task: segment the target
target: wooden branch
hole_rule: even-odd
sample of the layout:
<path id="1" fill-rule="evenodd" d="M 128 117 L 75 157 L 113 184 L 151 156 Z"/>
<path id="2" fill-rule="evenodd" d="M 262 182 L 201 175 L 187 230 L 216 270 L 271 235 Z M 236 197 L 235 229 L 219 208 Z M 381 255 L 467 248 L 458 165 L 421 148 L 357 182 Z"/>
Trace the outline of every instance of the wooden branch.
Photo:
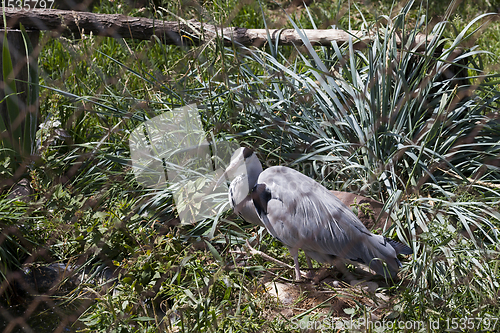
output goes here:
<path id="1" fill-rule="evenodd" d="M 248 240 L 246 240 L 246 246 L 248 247 L 249 251 L 252 256 L 259 255 L 264 259 L 268 261 L 270 261 L 288 269 L 295 271 L 294 267 L 289 265 L 262 252 L 258 250 L 257 250 L 251 246 Z M 301 276 L 306 279 L 307 279 L 307 275 L 304 271 L 300 271 Z"/>
<path id="2" fill-rule="evenodd" d="M 267 31 L 263 29 L 250 29 L 234 27 L 220 28 L 210 24 L 202 24 L 196 21 L 175 22 L 128 16 L 117 14 L 97 14 L 93 13 L 46 9 L 16 10 L 6 8 L 5 13 L 8 28 L 18 29 L 21 22 L 27 29 L 55 31 L 59 32 L 68 31 L 78 34 L 91 32 L 95 35 L 119 38 L 149 39 L 154 35 L 161 39 L 163 43 L 180 45 L 185 44 L 197 44 L 205 42 L 217 37 L 223 37 L 225 45 L 229 46 L 235 43 L 247 46 L 262 46 L 267 40 Z M 352 38 L 354 43 L 369 42 L 376 36 L 372 33 L 368 34 L 361 31 L 348 31 L 331 29 L 321 30 L 306 29 L 302 31 L 313 45 L 331 45 L 332 42 L 343 43 Z M 278 38 L 281 45 L 303 45 L 303 41 L 297 31 L 293 29 L 269 29 L 271 39 L 275 42 Z M 424 44 L 426 35 L 417 35 L 416 44 Z"/>
<path id="3" fill-rule="evenodd" d="M 487 182 L 482 181 L 468 177 L 465 179 L 470 182 L 469 186 L 476 184 L 487 187 L 493 188 L 500 189 L 500 184 L 498 184 Z M 460 180 L 464 179 L 461 177 L 453 171 L 451 170 L 447 170 L 440 168 L 437 169 L 451 176 Z"/>

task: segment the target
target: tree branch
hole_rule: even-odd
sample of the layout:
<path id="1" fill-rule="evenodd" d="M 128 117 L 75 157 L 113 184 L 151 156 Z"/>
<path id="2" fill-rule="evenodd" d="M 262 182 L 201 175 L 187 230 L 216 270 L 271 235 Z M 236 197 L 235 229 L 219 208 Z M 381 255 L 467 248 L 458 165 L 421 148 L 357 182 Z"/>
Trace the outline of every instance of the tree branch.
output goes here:
<path id="1" fill-rule="evenodd" d="M 91 33 L 95 35 L 119 38 L 131 38 L 145 40 L 150 39 L 153 35 L 158 37 L 163 43 L 180 45 L 204 43 L 214 38 L 223 38 L 225 45 L 229 46 L 235 43 L 243 45 L 260 47 L 267 42 L 267 29 L 250 29 L 234 27 L 221 28 L 210 24 L 203 24 L 193 20 L 181 22 L 163 21 L 153 19 L 127 16 L 119 14 L 98 14 L 94 13 L 47 9 L 15 10 L 6 7 L 5 12 L 8 27 L 18 29 L 21 22 L 26 29 L 56 31 L 60 33 L 64 31 L 70 31 L 77 34 Z M 343 43 L 352 39 L 354 43 L 363 45 L 375 39 L 375 34 L 361 31 L 348 31 L 331 29 L 323 30 L 305 29 L 301 31 L 313 45 L 329 46 L 332 42 Z M 269 33 L 273 42 L 279 41 L 280 45 L 304 45 L 303 40 L 297 31 L 293 29 L 270 29 Z M 416 36 L 416 44 L 422 45 L 426 40 L 426 36 L 421 34 Z"/>

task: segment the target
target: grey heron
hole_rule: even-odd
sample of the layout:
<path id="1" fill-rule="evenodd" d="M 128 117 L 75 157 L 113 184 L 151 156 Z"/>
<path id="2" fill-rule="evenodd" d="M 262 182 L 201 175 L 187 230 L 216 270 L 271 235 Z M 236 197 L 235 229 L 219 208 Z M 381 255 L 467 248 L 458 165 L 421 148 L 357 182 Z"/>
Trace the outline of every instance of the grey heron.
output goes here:
<path id="1" fill-rule="evenodd" d="M 250 148 L 240 148 L 235 151 L 228 166 L 216 185 L 222 183 L 228 176 L 235 179 L 230 184 L 228 193 L 230 204 L 236 214 L 248 222 L 265 227 L 271 235 L 287 246 L 294 260 L 296 281 L 301 278 L 298 260 L 298 252 L 301 248 L 306 255 L 309 268 L 311 268 L 310 258 L 322 263 L 334 264 L 339 259 L 346 259 L 363 263 L 385 278 L 395 277 L 401 265 L 396 254 L 409 254 L 413 253 L 409 247 L 401 243 L 370 232 L 350 209 L 326 188 L 314 180 L 293 169 L 282 166 L 273 166 L 264 170 L 256 154 Z"/>

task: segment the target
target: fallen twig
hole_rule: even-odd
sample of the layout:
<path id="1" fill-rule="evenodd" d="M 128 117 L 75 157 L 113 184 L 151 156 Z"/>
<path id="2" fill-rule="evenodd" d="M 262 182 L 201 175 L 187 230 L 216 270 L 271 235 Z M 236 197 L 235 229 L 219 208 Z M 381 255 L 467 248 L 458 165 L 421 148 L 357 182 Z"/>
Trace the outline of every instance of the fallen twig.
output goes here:
<path id="1" fill-rule="evenodd" d="M 295 270 L 295 268 L 294 267 L 276 259 L 266 254 L 261 251 L 257 250 L 251 246 L 247 239 L 246 243 L 246 247 L 247 246 L 251 255 L 259 255 L 264 259 L 275 263 L 283 267 L 293 270 Z M 302 271 L 300 271 L 301 277 L 307 279 L 306 273 Z"/>
<path id="2" fill-rule="evenodd" d="M 493 188 L 500 189 L 500 184 L 496 184 L 482 181 L 468 177 L 465 179 L 471 183 L 470 185 L 476 184 L 487 187 Z M 454 172 L 449 170 L 445 170 L 441 168 L 437 168 L 441 171 L 449 175 L 458 179 L 462 180 L 464 179 Z"/>

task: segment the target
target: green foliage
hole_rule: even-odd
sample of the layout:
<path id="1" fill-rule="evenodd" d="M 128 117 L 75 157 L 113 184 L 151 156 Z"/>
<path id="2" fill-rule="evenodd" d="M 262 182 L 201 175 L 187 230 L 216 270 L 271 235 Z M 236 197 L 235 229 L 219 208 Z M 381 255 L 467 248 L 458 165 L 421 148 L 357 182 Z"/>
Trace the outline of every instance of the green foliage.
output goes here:
<path id="1" fill-rule="evenodd" d="M 17 100 L 17 92 L 13 69 L 12 59 L 11 58 L 7 36 L 7 31 L 5 31 L 3 39 L 2 58 L 2 70 L 4 81 L 4 93 L 5 99 L 4 101 L 7 105 L 7 115 L 9 122 L 5 124 L 10 137 L 7 141 L 10 139 L 10 143 L 7 143 L 6 147 L 17 147 L 21 141 L 21 128 L 18 126 L 14 128 L 11 126 L 19 114 L 19 104 Z"/>
<path id="2" fill-rule="evenodd" d="M 111 328 L 119 332 L 137 332 L 166 330 L 176 328 L 185 332 L 197 331 L 210 329 L 227 331 L 234 330 L 245 332 L 258 330 L 262 323 L 256 316 L 256 306 L 244 285 L 249 284 L 244 274 L 236 272 L 226 272 L 214 262 L 212 258 L 204 252 L 196 252 L 191 248 L 181 246 L 172 235 L 161 236 L 152 234 L 150 246 L 143 246 L 133 257 L 113 262 L 124 274 L 119 278 L 120 283 L 113 288 L 113 297 L 109 292 L 107 297 L 99 299 L 82 320 L 90 331 L 107 331 Z M 142 244 L 148 244 L 147 239 L 142 239 Z"/>
<path id="3" fill-rule="evenodd" d="M 4 165 L 7 165 L 11 175 L 13 175 L 22 162 L 26 161 L 34 150 L 35 144 L 35 135 L 37 123 L 37 116 L 33 111 L 37 104 L 37 100 L 39 92 L 38 85 L 38 73 L 37 66 L 32 64 L 33 50 L 29 37 L 23 26 L 21 26 L 21 32 L 24 44 L 25 53 L 25 59 L 18 60 L 22 63 L 25 63 L 27 75 L 26 101 L 21 102 L 19 96 L 23 91 L 18 92 L 16 85 L 16 71 L 14 67 L 8 40 L 8 31 L 5 30 L 2 42 L 2 77 L 4 78 L 3 93 L 4 98 L 0 103 L 4 103 L 6 112 L 0 115 L 0 132 L 3 136 L 0 147 L 0 159 Z M 21 50 L 14 50 L 15 55 Z M 19 119 L 23 119 L 19 124 Z"/>
<path id="4" fill-rule="evenodd" d="M 0 199 L 0 228 L 1 232 L 0 239 L 0 277 L 1 281 L 6 281 L 9 273 L 16 270 L 20 269 L 22 264 L 31 254 L 32 248 L 36 247 L 38 240 L 34 237 L 30 239 L 24 236 L 29 234 L 31 227 L 33 218 L 25 218 L 27 208 L 25 204 L 2 196 Z M 12 284 L 4 283 L 4 289 L 2 295 L 9 305 L 11 298 L 15 293 Z M 19 221 L 24 222 L 20 227 L 18 225 Z"/>

